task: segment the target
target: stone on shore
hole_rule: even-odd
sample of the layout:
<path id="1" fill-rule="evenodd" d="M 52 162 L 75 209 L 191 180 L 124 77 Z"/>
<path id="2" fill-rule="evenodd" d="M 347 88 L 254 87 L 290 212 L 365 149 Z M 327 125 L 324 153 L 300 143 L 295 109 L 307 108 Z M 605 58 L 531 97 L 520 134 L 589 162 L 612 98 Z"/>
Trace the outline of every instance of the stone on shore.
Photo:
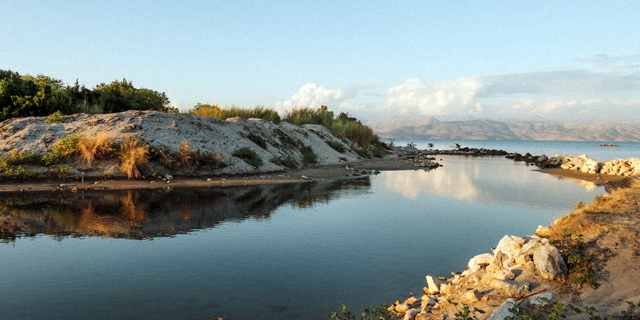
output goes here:
<path id="1" fill-rule="evenodd" d="M 494 257 L 494 255 L 489 253 L 485 253 L 483 254 L 477 255 L 471 259 L 470 260 L 468 264 L 469 270 L 470 272 L 474 272 L 481 269 L 482 268 L 487 266 L 493 261 Z"/>
<path id="2" fill-rule="evenodd" d="M 508 317 L 514 315 L 508 310 L 512 308 L 516 305 L 515 299 L 510 298 L 506 300 L 499 306 L 498 306 L 488 318 L 487 320 L 503 320 Z"/>
<path id="3" fill-rule="evenodd" d="M 500 290 L 504 292 L 506 296 L 515 298 L 523 296 L 530 292 L 530 287 L 528 283 L 521 282 L 510 280 L 504 280 L 496 279 L 491 282 L 491 287 Z"/>
<path id="4" fill-rule="evenodd" d="M 442 283 L 439 279 L 431 276 L 426 276 L 426 278 L 428 285 L 428 289 L 430 294 L 434 294 L 439 293 L 441 289 Z"/>
<path id="5" fill-rule="evenodd" d="M 560 279 L 564 279 L 567 274 L 567 267 L 557 248 L 550 245 L 544 245 L 534 252 L 533 256 L 533 260 L 537 270 L 539 271 L 544 278 L 549 280 Z"/>

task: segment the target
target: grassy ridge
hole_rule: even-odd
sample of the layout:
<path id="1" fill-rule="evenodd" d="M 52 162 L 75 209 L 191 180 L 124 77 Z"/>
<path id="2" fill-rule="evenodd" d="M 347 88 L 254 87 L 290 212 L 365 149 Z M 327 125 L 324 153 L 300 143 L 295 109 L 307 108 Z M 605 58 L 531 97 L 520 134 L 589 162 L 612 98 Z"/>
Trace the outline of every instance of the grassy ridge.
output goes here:
<path id="1" fill-rule="evenodd" d="M 217 105 L 203 104 L 197 104 L 194 108 L 188 111 L 186 114 L 203 117 L 212 117 L 224 120 L 229 118 L 238 117 L 247 119 L 252 118 L 258 118 L 270 121 L 278 124 L 281 120 L 279 115 L 275 110 L 261 106 L 257 106 L 253 108 L 241 108 L 233 106 L 229 108 L 223 108 Z"/>

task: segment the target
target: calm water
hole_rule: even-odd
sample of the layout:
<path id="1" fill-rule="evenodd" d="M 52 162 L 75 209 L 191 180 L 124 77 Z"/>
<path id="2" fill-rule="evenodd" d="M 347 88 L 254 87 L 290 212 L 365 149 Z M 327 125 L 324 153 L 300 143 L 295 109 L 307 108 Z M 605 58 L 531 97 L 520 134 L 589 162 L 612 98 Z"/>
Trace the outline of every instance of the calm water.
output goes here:
<path id="1" fill-rule="evenodd" d="M 623 159 L 636 158 L 640 157 L 640 143 L 636 142 L 613 142 L 618 147 L 600 147 L 599 144 L 608 144 L 613 143 L 610 141 L 603 141 L 599 142 L 585 141 L 574 142 L 566 141 L 531 141 L 509 140 L 450 140 L 428 139 L 394 139 L 394 145 L 403 146 L 410 142 L 415 143 L 416 147 L 420 149 L 429 149 L 428 143 L 434 143 L 434 149 L 447 150 L 453 148 L 449 147 L 454 143 L 458 143 L 463 147 L 481 148 L 490 149 L 497 149 L 524 154 L 528 152 L 534 155 L 539 155 L 544 154 L 550 157 L 557 154 L 577 157 L 577 156 L 585 154 L 591 158 L 602 161 L 614 160 L 618 158 Z M 388 143 L 389 139 L 380 139 Z"/>
<path id="2" fill-rule="evenodd" d="M 0 252 L 0 319 L 218 319 L 325 319 L 327 313 L 343 302 L 353 309 L 390 302 L 407 297 L 410 291 L 421 292 L 425 275 L 445 275 L 452 271 L 461 271 L 473 255 L 486 252 L 506 234 L 525 235 L 533 233 L 538 224 L 546 224 L 566 212 L 580 201 L 589 202 L 595 195 L 604 193 L 602 187 L 559 178 L 535 171 L 530 167 L 501 158 L 441 157 L 444 167 L 431 171 L 385 172 L 377 176 L 341 181 L 225 189 L 184 189 L 59 195 L 50 193 L 27 196 L 4 193 L 0 199 L 0 214 L 20 217 L 30 228 L 32 235 L 1 234 Z"/>

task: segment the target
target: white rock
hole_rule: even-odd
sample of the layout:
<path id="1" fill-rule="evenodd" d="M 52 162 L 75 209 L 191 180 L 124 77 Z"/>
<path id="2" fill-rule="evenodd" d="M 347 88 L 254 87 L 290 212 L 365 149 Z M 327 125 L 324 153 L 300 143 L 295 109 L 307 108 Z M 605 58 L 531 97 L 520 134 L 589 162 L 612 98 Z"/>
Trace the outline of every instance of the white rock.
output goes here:
<path id="1" fill-rule="evenodd" d="M 501 251 L 511 258 L 514 258 L 519 250 L 525 242 L 525 240 L 517 236 L 513 236 L 505 235 L 500 241 L 493 252 Z"/>
<path id="2" fill-rule="evenodd" d="M 550 231 L 551 229 L 550 227 L 546 227 L 541 225 L 540 224 L 536 230 L 535 234 L 539 236 L 543 236 L 546 237 L 550 235 Z"/>
<path id="3" fill-rule="evenodd" d="M 428 285 L 429 293 L 433 294 L 435 293 L 439 293 L 441 289 L 442 282 L 437 278 L 430 276 L 426 276 L 426 278 Z"/>
<path id="4" fill-rule="evenodd" d="M 512 297 L 520 297 L 530 292 L 530 288 L 528 283 L 514 281 L 512 280 L 502 280 L 496 279 L 491 282 L 491 287 L 503 291 L 507 296 Z"/>
<path id="5" fill-rule="evenodd" d="M 511 280 L 515 279 L 516 276 L 515 275 L 512 271 L 508 270 L 501 270 L 495 273 L 495 275 L 496 279 L 503 280 Z"/>
<path id="6" fill-rule="evenodd" d="M 489 253 L 488 253 L 477 255 L 471 259 L 470 260 L 468 264 L 469 269 L 470 269 L 472 273 L 480 269 L 480 265 L 483 264 L 489 265 L 492 261 L 494 259 L 494 255 Z"/>
<path id="7" fill-rule="evenodd" d="M 501 305 L 497 307 L 489 317 L 487 320 L 502 320 L 508 317 L 514 315 L 508 310 L 514 307 L 516 303 L 514 299 L 510 298 L 506 300 L 501 304 Z"/>
<path id="8" fill-rule="evenodd" d="M 554 295 L 550 292 L 546 293 L 539 294 L 529 297 L 529 304 L 533 306 L 536 305 L 544 306 L 549 304 L 553 296 Z M 547 302 L 542 301 L 540 298 L 544 298 Z"/>
<path id="9" fill-rule="evenodd" d="M 475 290 L 469 290 L 462 296 L 461 301 L 462 303 L 467 304 L 471 304 L 471 303 L 479 301 L 482 297 L 482 295 L 478 290 L 474 289 Z"/>
<path id="10" fill-rule="evenodd" d="M 167 180 L 172 180 L 173 178 L 174 177 L 170 174 L 166 174 L 165 177 Z"/>
<path id="11" fill-rule="evenodd" d="M 537 269 L 545 279 L 553 280 L 554 279 L 565 279 L 567 272 L 567 267 L 557 248 L 550 245 L 545 245 L 536 250 L 533 255 L 533 261 Z"/>
<path id="12" fill-rule="evenodd" d="M 403 320 L 415 320 L 415 317 L 419 314 L 421 310 L 419 309 L 411 309 L 406 312 L 404 317 Z"/>

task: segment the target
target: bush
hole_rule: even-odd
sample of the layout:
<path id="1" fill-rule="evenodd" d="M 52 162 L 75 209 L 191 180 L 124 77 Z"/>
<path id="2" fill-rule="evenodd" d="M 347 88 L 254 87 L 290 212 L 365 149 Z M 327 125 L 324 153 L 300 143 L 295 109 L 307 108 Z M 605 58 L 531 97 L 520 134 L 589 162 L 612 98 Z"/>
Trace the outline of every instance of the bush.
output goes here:
<path id="1" fill-rule="evenodd" d="M 283 156 L 273 157 L 270 161 L 273 163 L 277 165 L 284 166 L 291 169 L 296 168 L 298 167 L 299 163 L 290 155 L 285 155 L 287 156 Z"/>
<path id="2" fill-rule="evenodd" d="M 261 166 L 263 162 L 260 156 L 254 151 L 247 147 L 242 147 L 244 148 L 237 149 L 234 151 L 232 155 L 241 159 L 247 163 L 255 167 L 257 167 Z"/>
<path id="3" fill-rule="evenodd" d="M 341 153 L 345 153 L 346 151 L 346 147 L 340 142 L 332 140 L 325 140 L 325 141 L 327 144 L 328 145 L 335 150 Z"/>
<path id="4" fill-rule="evenodd" d="M 34 165 L 38 165 L 43 163 L 43 156 L 33 152 L 23 152 L 15 150 L 12 150 L 9 157 L 5 159 L 5 166 L 12 166 L 30 164 Z"/>
<path id="5" fill-rule="evenodd" d="M 7 167 L 2 175 L 3 177 L 14 180 L 23 179 L 21 180 L 36 178 L 41 172 L 41 170 L 33 170 L 26 168 L 23 166 L 18 166 L 16 167 Z"/>
<path id="6" fill-rule="evenodd" d="M 67 166 L 63 167 L 56 167 L 52 169 L 49 170 L 49 175 L 55 178 L 62 179 L 66 179 L 71 173 L 71 167 Z"/>
<path id="7" fill-rule="evenodd" d="M 364 158 L 369 158 L 370 156 L 369 152 L 363 148 L 364 149 L 353 149 L 353 151 L 361 157 Z"/>
<path id="8" fill-rule="evenodd" d="M 362 124 L 356 120 L 350 120 L 353 118 L 339 118 L 334 121 L 330 130 L 332 131 L 333 135 L 339 138 L 346 138 L 358 144 L 364 148 L 368 149 L 374 136 L 372 129 Z"/>
<path id="9" fill-rule="evenodd" d="M 282 144 L 286 145 L 287 146 L 292 149 L 296 148 L 300 146 L 301 142 L 295 138 L 288 135 L 285 132 L 278 128 L 277 127 L 274 131 L 278 136 L 278 138 Z"/>
<path id="10" fill-rule="evenodd" d="M 303 146 L 300 150 L 303 156 L 303 163 L 304 165 L 308 165 L 317 163 L 317 156 L 314 152 L 311 146 Z"/>
<path id="11" fill-rule="evenodd" d="M 86 161 L 90 167 L 92 163 L 95 159 L 100 159 L 100 158 L 113 152 L 114 150 L 112 146 L 114 142 L 112 137 L 106 133 L 102 133 L 95 136 L 83 136 L 79 138 L 78 144 L 78 148 L 80 152 L 81 158 Z"/>
<path id="12" fill-rule="evenodd" d="M 67 118 L 67 116 L 63 114 L 60 110 L 57 111 L 51 114 L 44 120 L 46 124 L 47 123 L 57 123 L 64 122 Z"/>
<path id="13" fill-rule="evenodd" d="M 119 147 L 119 151 L 118 151 L 121 162 L 118 169 L 127 174 L 128 179 L 134 178 L 137 179 L 141 177 L 140 169 L 149 162 L 149 148 L 148 144 L 140 139 L 129 137 L 122 142 Z"/>
<path id="14" fill-rule="evenodd" d="M 267 143 L 265 139 L 261 136 L 257 135 L 253 133 L 249 133 L 246 137 L 257 145 L 264 149 L 268 148 L 267 147 Z"/>
<path id="15" fill-rule="evenodd" d="M 80 140 L 81 136 L 79 135 L 73 135 L 71 136 L 64 136 L 50 147 L 50 152 L 43 157 L 43 161 L 46 166 L 50 166 L 56 164 L 68 161 L 73 156 L 79 153 L 79 149 L 78 144 Z"/>

